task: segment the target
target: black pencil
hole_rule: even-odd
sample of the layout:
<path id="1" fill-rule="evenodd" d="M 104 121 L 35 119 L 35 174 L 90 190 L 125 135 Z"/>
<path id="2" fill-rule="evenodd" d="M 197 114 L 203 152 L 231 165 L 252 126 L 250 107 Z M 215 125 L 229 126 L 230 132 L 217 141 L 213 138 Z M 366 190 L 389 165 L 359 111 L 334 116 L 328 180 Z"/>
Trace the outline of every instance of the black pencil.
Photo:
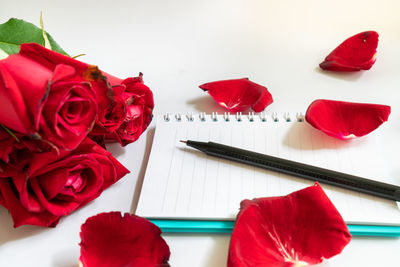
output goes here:
<path id="1" fill-rule="evenodd" d="M 400 201 L 400 187 L 395 185 L 384 183 L 356 176 L 310 165 L 284 159 L 259 153 L 211 142 L 201 142 L 188 140 L 186 141 L 180 141 L 187 145 L 210 155 L 242 163 L 299 177 L 356 191 L 396 201 Z"/>

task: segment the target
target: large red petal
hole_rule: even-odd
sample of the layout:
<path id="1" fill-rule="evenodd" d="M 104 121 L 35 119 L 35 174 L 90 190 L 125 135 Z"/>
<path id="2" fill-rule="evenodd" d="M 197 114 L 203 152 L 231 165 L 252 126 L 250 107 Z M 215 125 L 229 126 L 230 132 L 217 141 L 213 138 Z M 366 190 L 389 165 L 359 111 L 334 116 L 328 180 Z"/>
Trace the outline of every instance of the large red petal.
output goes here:
<path id="1" fill-rule="evenodd" d="M 349 139 L 366 135 L 380 126 L 383 122 L 387 121 L 391 111 L 390 106 L 385 105 L 361 103 L 357 103 L 329 100 L 319 99 L 311 103 L 307 110 L 305 118 L 312 126 L 331 136 L 341 139 Z"/>
<path id="2" fill-rule="evenodd" d="M 84 267 L 119 267 L 123 266 L 128 267 L 140 267 L 167 266 L 170 254 L 169 248 L 164 239 L 160 236 L 161 232 L 159 228 L 147 220 L 143 218 L 125 213 L 123 217 L 120 212 L 110 212 L 108 213 L 101 213 L 90 218 L 82 225 L 80 234 L 81 238 L 81 252 L 80 261 Z"/>
<path id="3" fill-rule="evenodd" d="M 228 267 L 267 266 L 300 266 L 319 263 L 325 258 L 329 258 L 341 252 L 346 245 L 351 241 L 351 236 L 343 219 L 317 182 L 316 184 L 286 196 L 262 198 L 242 201 L 240 211 L 232 234 L 229 251 Z"/>
<path id="4" fill-rule="evenodd" d="M 2 111 L 0 114 L 0 123 L 4 125 L 13 130 L 26 134 L 34 132 L 34 127 L 33 123 L 30 119 L 29 112 L 26 107 L 26 103 L 24 99 L 23 93 L 21 92 L 20 88 L 14 78 L 4 65 L 0 64 L 0 106 L 2 107 Z"/>
<path id="5" fill-rule="evenodd" d="M 13 219 L 14 223 L 14 227 L 18 227 L 27 224 L 40 226 L 47 227 L 54 227 L 57 225 L 60 218 L 59 216 L 55 216 L 46 211 L 42 212 L 30 212 L 23 206 L 15 193 L 15 188 L 10 178 L 0 178 L 0 194 L 2 199 L 1 204 L 8 209 Z"/>
<path id="6" fill-rule="evenodd" d="M 273 102 L 272 96 L 269 92 L 266 87 L 260 85 L 250 81 L 249 79 L 245 78 L 241 79 L 237 79 L 218 81 L 202 84 L 199 87 L 210 94 L 218 104 L 232 112 L 238 112 L 245 111 L 252 108 L 255 112 L 262 112 L 267 106 Z"/>
<path id="7" fill-rule="evenodd" d="M 366 70 L 370 69 L 376 60 L 376 51 L 378 44 L 378 33 L 374 31 L 367 31 L 355 35 L 347 39 L 331 52 L 320 65 L 321 68 L 325 70 L 344 71 L 358 71 L 362 69 Z"/>

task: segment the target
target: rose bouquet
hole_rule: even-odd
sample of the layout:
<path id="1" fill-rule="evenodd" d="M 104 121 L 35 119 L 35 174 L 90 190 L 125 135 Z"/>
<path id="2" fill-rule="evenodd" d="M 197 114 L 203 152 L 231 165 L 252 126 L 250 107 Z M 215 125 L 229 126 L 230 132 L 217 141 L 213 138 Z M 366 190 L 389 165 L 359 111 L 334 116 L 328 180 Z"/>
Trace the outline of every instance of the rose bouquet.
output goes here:
<path id="1" fill-rule="evenodd" d="M 122 80 L 103 72 L 96 67 L 82 62 L 34 43 L 22 43 L 18 53 L 12 53 L 0 61 L 0 137 L 1 141 L 0 160 L 0 204 L 10 211 L 15 227 L 27 224 L 46 226 L 55 226 L 63 215 L 67 215 L 100 195 L 102 191 L 130 172 L 105 149 L 105 141 L 117 141 L 124 146 L 136 140 L 147 127 L 151 120 L 154 103 L 151 90 L 143 83 L 142 74 L 137 77 Z"/>

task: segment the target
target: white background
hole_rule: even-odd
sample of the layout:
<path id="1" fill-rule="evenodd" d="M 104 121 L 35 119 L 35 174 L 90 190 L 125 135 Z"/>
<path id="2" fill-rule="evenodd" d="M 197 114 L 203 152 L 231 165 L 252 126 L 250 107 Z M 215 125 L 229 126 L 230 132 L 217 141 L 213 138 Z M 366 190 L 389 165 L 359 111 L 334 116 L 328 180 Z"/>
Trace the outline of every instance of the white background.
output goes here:
<path id="1" fill-rule="evenodd" d="M 98 65 L 104 71 L 123 78 L 143 72 L 145 83 L 153 89 L 155 100 L 155 115 L 171 112 L 224 112 L 197 85 L 214 80 L 248 77 L 253 81 L 268 87 L 275 100 L 266 110 L 270 112 L 299 111 L 304 112 L 313 100 L 320 98 L 387 104 L 392 106 L 392 113 L 388 122 L 372 134 L 380 135 L 385 142 L 384 148 L 391 174 L 400 183 L 400 166 L 398 162 L 400 123 L 400 5 L 398 1 L 342 0 L 333 1 L 313 0 L 296 1 L 238 0 L 229 0 L 111 1 L 92 0 L 80 1 L 0 1 L 0 23 L 6 22 L 11 17 L 17 17 L 39 25 L 39 14 L 43 12 L 45 28 L 70 55 L 87 54 L 79 60 Z M 79 236 L 80 226 L 89 216 L 105 211 L 117 210 L 127 212 L 134 212 L 147 161 L 153 132 L 150 128 L 137 142 L 124 149 L 113 146 L 113 150 L 119 158 L 132 172 L 107 190 L 96 200 L 62 220 L 55 229 L 46 229 L 30 226 L 14 229 L 7 211 L 0 206 L 0 266 L 35 266 L 76 267 L 79 256 Z M 347 37 L 365 30 L 375 30 L 380 34 L 377 61 L 371 70 L 344 74 L 322 72 L 317 66 L 325 56 Z M 171 249 L 171 266 L 225 266 L 229 242 L 229 235 L 164 235 Z M 325 262 L 320 266 L 393 266 L 398 264 L 399 239 L 355 237 L 341 254 Z"/>

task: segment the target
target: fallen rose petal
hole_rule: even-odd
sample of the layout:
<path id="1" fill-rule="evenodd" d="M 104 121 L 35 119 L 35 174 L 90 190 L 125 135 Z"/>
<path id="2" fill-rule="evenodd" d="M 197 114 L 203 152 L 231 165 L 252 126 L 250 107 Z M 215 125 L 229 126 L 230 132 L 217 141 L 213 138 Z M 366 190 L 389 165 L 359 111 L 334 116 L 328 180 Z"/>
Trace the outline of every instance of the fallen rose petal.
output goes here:
<path id="1" fill-rule="evenodd" d="M 267 266 L 303 266 L 322 262 L 323 258 L 329 258 L 341 252 L 346 245 L 351 241 L 351 236 L 343 219 L 317 182 L 316 184 L 286 196 L 261 198 L 241 201 L 241 208 L 235 224 L 230 243 L 228 262 L 228 267 Z"/>
<path id="2" fill-rule="evenodd" d="M 101 213 L 92 217 L 88 218 L 82 226 L 80 235 L 81 239 L 81 249 L 80 264 L 84 267 L 119 267 L 123 266 L 128 267 L 144 267 L 169 266 L 168 262 L 170 254 L 170 250 L 164 239 L 160 236 L 161 232 L 159 228 L 147 220 L 137 216 L 126 213 L 122 216 L 120 212 L 110 212 L 108 213 Z"/>
<path id="3" fill-rule="evenodd" d="M 238 112 L 245 111 L 252 108 L 255 112 L 262 112 L 267 106 L 273 102 L 272 96 L 269 92 L 266 87 L 260 85 L 250 81 L 247 77 L 242 79 L 237 79 L 218 81 L 202 84 L 199 87 L 210 94 L 218 104 L 232 112 Z"/>
<path id="4" fill-rule="evenodd" d="M 376 60 L 376 51 L 378 44 L 378 33 L 374 31 L 367 31 L 355 35 L 347 39 L 331 52 L 320 65 L 321 68 L 325 70 L 342 71 L 358 71 L 362 69 L 366 70 L 370 69 Z"/>
<path id="5" fill-rule="evenodd" d="M 390 106 L 385 105 L 361 103 L 357 103 L 319 99 L 311 103 L 307 110 L 305 118 L 308 123 L 330 136 L 342 139 L 349 139 L 366 135 L 380 126 L 383 122 L 387 121 L 391 111 Z"/>

